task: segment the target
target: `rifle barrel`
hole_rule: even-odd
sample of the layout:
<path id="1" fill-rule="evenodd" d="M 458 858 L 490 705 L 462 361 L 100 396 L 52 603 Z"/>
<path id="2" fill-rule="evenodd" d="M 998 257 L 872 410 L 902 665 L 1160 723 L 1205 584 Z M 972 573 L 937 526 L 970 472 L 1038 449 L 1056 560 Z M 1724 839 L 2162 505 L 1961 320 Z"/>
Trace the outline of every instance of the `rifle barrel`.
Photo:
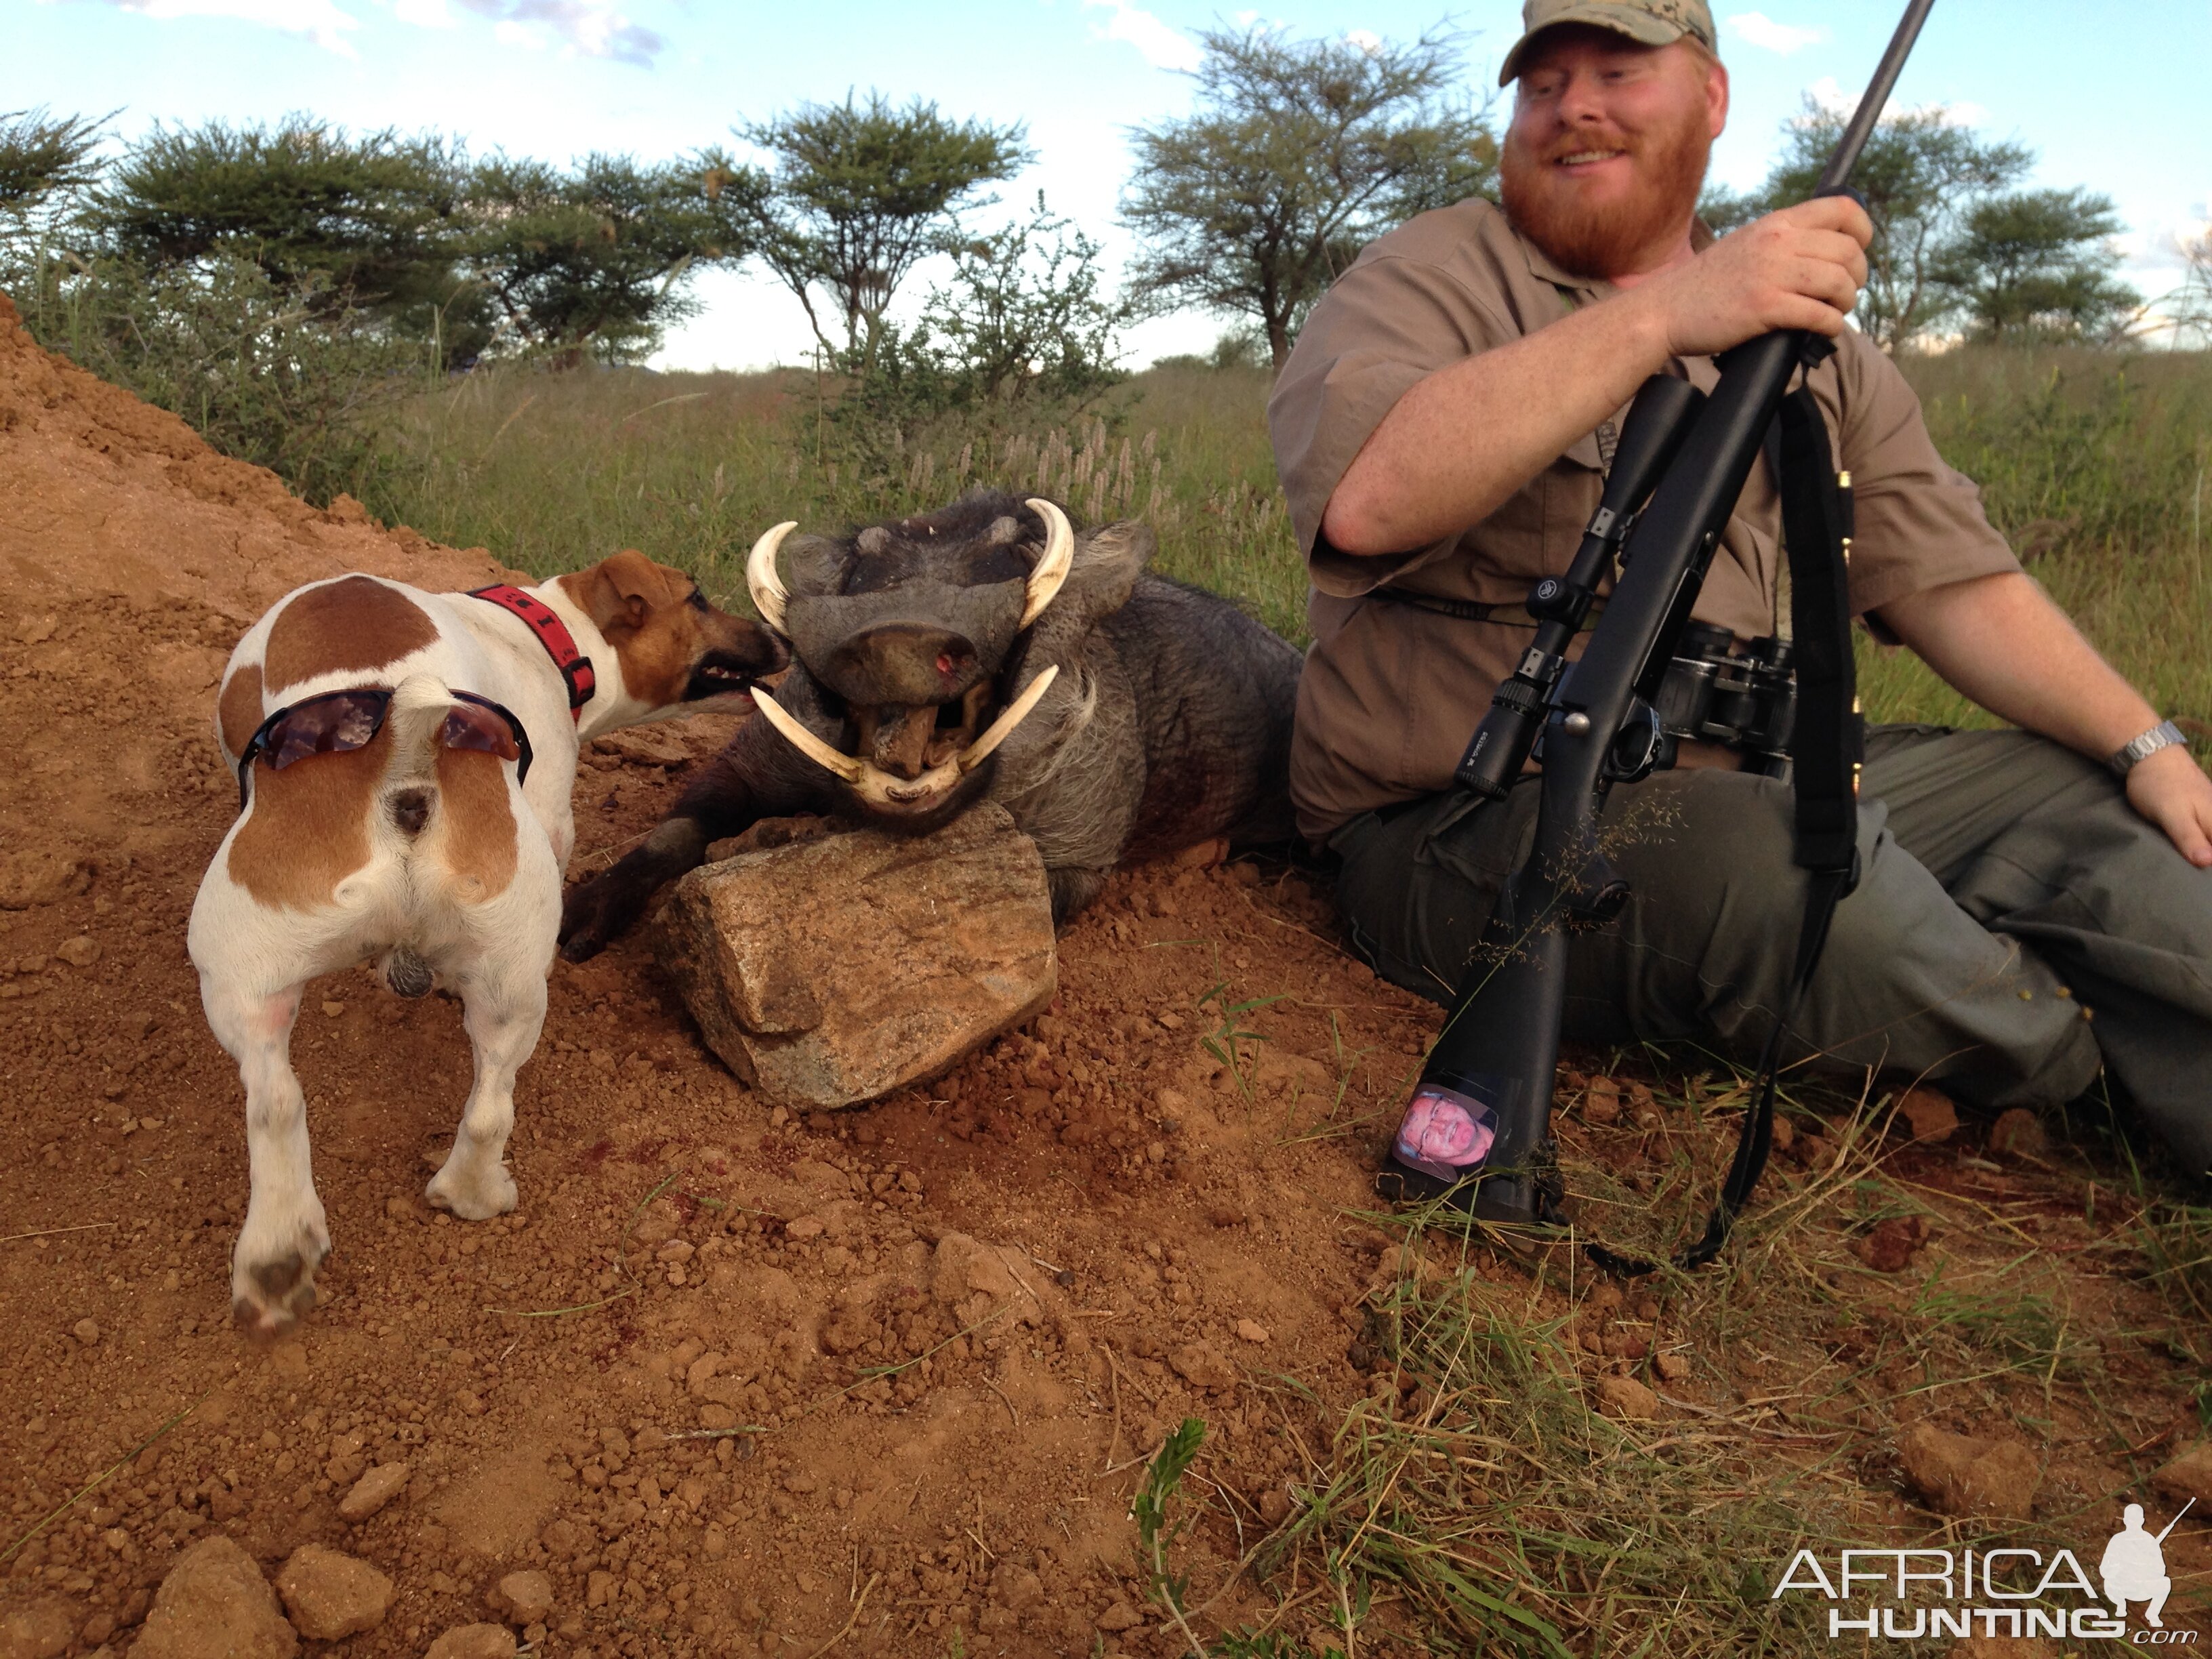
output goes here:
<path id="1" fill-rule="evenodd" d="M 2184 1510 L 2177 1515 L 2156 1537 L 2159 1543 L 2162 1544 L 2166 1538 L 2194 1504 L 2195 1499 L 2192 1496 L 2185 1505 Z"/>
<path id="2" fill-rule="evenodd" d="M 1931 9 L 1934 0 L 1911 0 L 1844 131 L 1820 176 L 1814 195 L 1827 195 L 1839 190 L 1849 177 L 1891 95 L 1906 59 Z"/>

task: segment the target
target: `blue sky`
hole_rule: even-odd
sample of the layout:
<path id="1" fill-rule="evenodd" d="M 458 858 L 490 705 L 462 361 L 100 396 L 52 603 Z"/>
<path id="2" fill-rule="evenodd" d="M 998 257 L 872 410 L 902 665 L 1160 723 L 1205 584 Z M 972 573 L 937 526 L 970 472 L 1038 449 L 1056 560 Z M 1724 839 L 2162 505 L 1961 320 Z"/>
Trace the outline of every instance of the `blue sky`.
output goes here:
<path id="1" fill-rule="evenodd" d="M 1129 160 L 1125 129 L 1187 110 L 1194 30 L 1259 16 L 1309 35 L 1410 37 L 1440 21 L 1441 7 L 1407 0 L 1277 0 L 1261 13 L 1170 0 L 996 0 L 994 3 L 688 0 L 0 0 L 0 112 L 33 105 L 116 118 L 125 136 L 155 121 L 270 121 L 298 109 L 356 127 L 434 128 L 463 135 L 473 147 L 563 160 L 595 149 L 660 157 L 729 139 L 731 123 L 859 89 L 934 98 L 948 113 L 1026 123 L 1039 161 L 1007 189 L 1005 212 L 1042 188 L 1051 205 L 1106 240 L 1116 266 L 1131 249 L 1112 219 Z M 2018 137 L 2039 150 L 2039 183 L 2087 185 L 2112 195 L 2126 225 L 2130 280 L 2154 295 L 2179 279 L 2173 238 L 2202 231 L 2212 212 L 2212 149 L 2200 132 L 2207 65 L 2212 65 L 2212 0 L 2140 0 L 2113 9 L 2025 0 L 1939 0 L 1897 95 L 1901 105 L 1942 104 L 1990 137 Z M 1741 188 L 1762 178 L 1783 122 L 1808 91 L 1855 94 L 1895 25 L 1894 5 L 1761 0 L 1758 9 L 1715 5 L 1735 95 L 1730 129 L 1715 149 L 1714 177 Z M 715 271 L 698 286 L 708 312 L 672 337 L 661 361 L 669 367 L 747 366 L 803 356 L 810 339 L 796 301 L 763 276 Z M 1449 14 L 1469 35 L 1470 82 L 1480 94 L 1519 28 L 1516 5 L 1478 0 Z M 1133 361 L 1210 344 L 1223 319 L 1190 314 L 1147 323 L 1130 341 Z"/>

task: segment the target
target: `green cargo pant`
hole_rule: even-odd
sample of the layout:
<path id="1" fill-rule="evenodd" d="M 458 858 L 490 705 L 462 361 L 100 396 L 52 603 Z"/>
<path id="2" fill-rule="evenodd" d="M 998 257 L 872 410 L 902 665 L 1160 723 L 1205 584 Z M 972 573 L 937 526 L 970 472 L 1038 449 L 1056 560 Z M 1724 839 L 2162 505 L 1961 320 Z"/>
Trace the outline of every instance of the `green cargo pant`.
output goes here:
<path id="1" fill-rule="evenodd" d="M 2212 872 L 2191 867 L 2157 828 L 2136 815 L 2106 769 L 2025 732 L 1887 726 L 1869 732 L 1860 814 L 1861 884 L 1839 906 L 1826 949 L 1794 1025 L 1802 1057 L 1923 1078 L 1990 1107 L 2058 1105 L 2087 1089 L 2103 1064 L 2195 1174 L 2212 1171 Z M 1791 863 L 1791 797 L 1786 783 L 1738 773 L 1686 769 L 1615 789 L 1601 824 L 1607 855 L 1632 892 L 1617 921 L 1571 939 L 1563 1033 L 1582 1042 L 1687 1041 L 1755 1059 L 1788 982 L 1803 903 L 1804 877 Z M 1343 862 L 1337 896 L 1356 946 L 1381 975 L 1421 995 L 1448 1002 L 1503 884 L 1533 842 L 1539 792 L 1526 780 L 1501 804 L 1454 791 L 1353 820 L 1330 840 Z"/>

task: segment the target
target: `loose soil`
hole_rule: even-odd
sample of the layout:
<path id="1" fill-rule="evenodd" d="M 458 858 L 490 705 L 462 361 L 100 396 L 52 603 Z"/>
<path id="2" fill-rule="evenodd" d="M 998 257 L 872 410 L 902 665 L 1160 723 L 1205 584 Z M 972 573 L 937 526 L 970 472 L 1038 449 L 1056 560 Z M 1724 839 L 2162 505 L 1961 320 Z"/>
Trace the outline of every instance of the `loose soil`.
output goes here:
<path id="1" fill-rule="evenodd" d="M 183 932 L 196 884 L 236 804 L 209 729 L 216 676 L 235 637 L 284 590 L 349 568 L 453 589 L 499 578 L 495 560 L 293 500 L 270 475 L 212 455 L 185 426 L 35 349 L 0 301 L 0 745 L 11 775 L 0 810 L 1 1312 L 9 1333 L 0 1424 L 0 1610 L 76 1632 L 60 1654 L 127 1648 L 167 1567 L 194 1539 L 228 1533 L 270 1571 L 309 1541 L 366 1558 L 398 1581 L 397 1603 L 352 1651 L 417 1654 L 445 1630 L 494 1616 L 487 1592 L 517 1567 L 550 1574 L 554 1609 L 524 1633 L 548 1655 L 918 1653 L 1164 1653 L 1182 1648 L 1139 1577 L 1128 1503 L 1146 1458 L 1185 1416 L 1209 1425 L 1176 1557 L 1211 1628 L 1267 1620 L 1275 1599 L 1233 1568 L 1285 1516 L 1351 1401 L 1398 1394 L 1364 1302 L 1417 1262 L 1363 1214 L 1376 1156 L 1435 1024 L 1435 1009 L 1379 981 L 1341 948 L 1324 892 L 1279 865 L 1129 870 L 1062 937 L 1059 1003 L 944 1078 L 864 1109 L 793 1121 L 755 1098 L 708 1054 L 640 938 L 553 975 L 544 1038 L 518 1091 L 516 1215 L 474 1226 L 427 1210 L 418 1194 L 449 1141 L 470 1067 L 456 1006 L 396 1000 L 357 971 L 312 991 L 294 1042 L 335 1249 L 321 1276 L 325 1300 L 294 1338 L 256 1348 L 228 1321 L 227 1258 L 247 1194 L 238 1079 L 203 1024 Z M 1919 1419 L 2030 1437 L 2099 1547 L 2105 1499 L 2193 1435 L 2193 1361 L 2120 1246 L 2125 1199 L 2078 1159 L 1993 1162 L 1972 1122 L 1940 1147 L 1890 1148 L 1883 1169 L 1947 1224 L 1874 1247 L 1989 1265 L 2019 1244 L 2080 1308 L 2114 1396 L 2099 1405 L 2003 1369 L 1967 1382 L 1884 1375 L 1826 1413 L 1834 1469 L 1873 1525 L 1923 1534 L 1932 1523 L 1898 1497 L 1893 1426 Z M 1911 1287 L 1877 1264 L 1779 1290 L 1822 1306 L 1814 1322 L 1751 1340 L 1701 1326 L 1696 1303 L 1601 1297 L 1558 1255 L 1547 1266 L 1483 1255 L 1478 1279 L 1561 1344 L 1592 1382 L 1636 1376 L 1663 1388 L 1668 1413 L 1739 1422 L 1763 1459 L 1789 1407 L 1866 1352 Z M 602 866 L 652 824 L 731 723 L 708 717 L 592 744 L 578 778 L 579 872 Z M 1637 1071 L 1583 1057 L 1568 1078 L 1570 1152 L 1648 1189 L 1674 1133 Z M 366 1473 L 404 1462 L 400 1495 L 352 1522 L 338 1507 Z M 1815 1181 L 1823 1143 L 1773 1177 L 1778 1202 Z M 2201 1575 L 2205 1534 L 2185 1525 L 2167 1559 Z M 1371 1646 L 1410 1626 L 1384 1602 L 1364 1633 Z"/>

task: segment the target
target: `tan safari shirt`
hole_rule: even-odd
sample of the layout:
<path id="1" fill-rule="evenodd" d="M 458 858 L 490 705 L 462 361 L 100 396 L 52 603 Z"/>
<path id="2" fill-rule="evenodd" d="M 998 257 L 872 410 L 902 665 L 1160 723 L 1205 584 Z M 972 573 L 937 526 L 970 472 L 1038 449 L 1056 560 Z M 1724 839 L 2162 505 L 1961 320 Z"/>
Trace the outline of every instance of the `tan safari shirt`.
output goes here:
<path id="1" fill-rule="evenodd" d="M 1587 434 L 1484 520 L 1458 536 L 1401 555 L 1350 556 L 1321 543 L 1318 528 L 1333 491 L 1372 431 L 1411 386 L 1443 365 L 1525 336 L 1615 290 L 1607 283 L 1569 276 L 1515 232 L 1502 210 L 1479 198 L 1419 216 L 1369 246 L 1315 309 L 1279 378 L 1267 410 L 1277 465 L 1310 579 L 1309 619 L 1315 638 L 1301 682 L 1290 773 L 1301 832 L 1317 842 L 1365 811 L 1451 787 L 1452 773 L 1498 683 L 1510 673 L 1534 626 L 1520 605 L 1537 576 L 1564 572 L 1601 497 L 1601 434 Z M 1849 581 L 1855 613 L 1863 615 L 1920 590 L 2020 566 L 1984 514 L 1977 487 L 1938 457 L 1913 393 L 1894 366 L 1861 334 L 1848 331 L 1837 354 L 1809 377 L 1838 460 L 1853 475 L 1856 528 Z M 1692 614 L 1746 639 L 1778 632 L 1780 503 L 1765 462 L 1755 465 Z M 1377 588 L 1500 607 L 1495 620 L 1472 620 L 1374 597 Z M 1679 360 L 1673 370 L 1709 392 L 1718 378 L 1711 359 Z"/>

